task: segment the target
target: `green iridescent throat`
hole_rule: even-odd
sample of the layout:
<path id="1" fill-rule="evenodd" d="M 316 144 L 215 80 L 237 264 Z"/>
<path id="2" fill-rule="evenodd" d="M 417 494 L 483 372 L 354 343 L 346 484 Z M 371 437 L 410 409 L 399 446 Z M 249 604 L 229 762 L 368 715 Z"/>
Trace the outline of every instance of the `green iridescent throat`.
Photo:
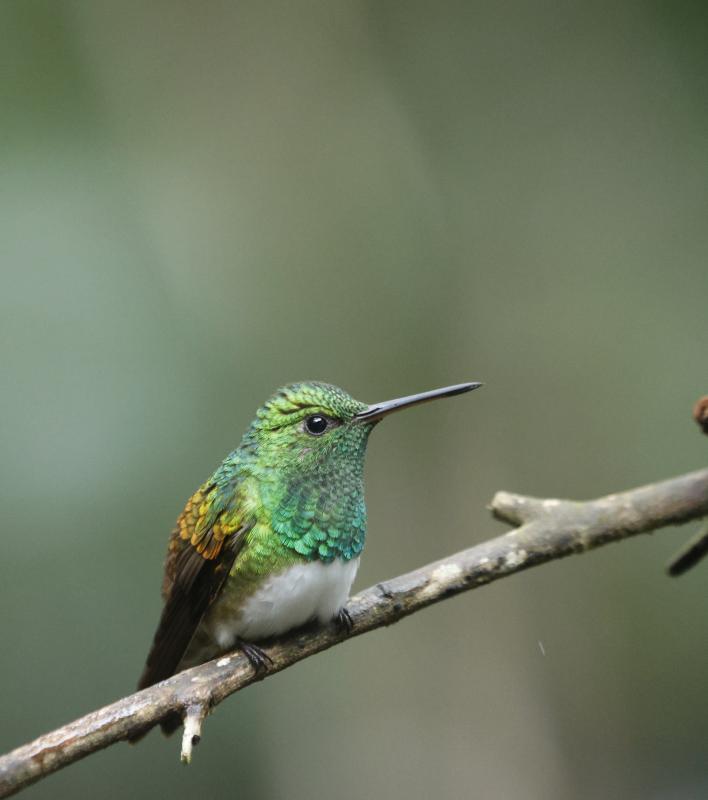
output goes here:
<path id="1" fill-rule="evenodd" d="M 363 467 L 366 442 L 371 426 L 358 424 L 339 437 L 336 430 L 329 434 L 336 439 L 327 458 L 309 464 L 306 471 L 292 470 L 283 481 L 265 482 L 262 494 L 266 507 L 271 508 L 271 525 L 283 544 L 311 560 L 316 559 L 328 562 L 338 557 L 346 560 L 357 557 L 363 549 L 366 532 L 366 511 L 364 498 Z"/>

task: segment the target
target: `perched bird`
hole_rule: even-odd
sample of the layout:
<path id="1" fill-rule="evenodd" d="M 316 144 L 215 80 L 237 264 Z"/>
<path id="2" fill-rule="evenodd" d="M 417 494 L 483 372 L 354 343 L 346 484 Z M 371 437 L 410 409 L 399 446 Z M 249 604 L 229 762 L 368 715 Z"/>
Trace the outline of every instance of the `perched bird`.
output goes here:
<path id="1" fill-rule="evenodd" d="M 281 388 L 262 406 L 237 447 L 188 501 L 169 540 L 162 591 L 164 607 L 138 688 L 144 688 L 234 647 L 240 647 L 257 671 L 265 667 L 269 658 L 254 642 L 283 633 L 314 619 L 352 627 L 345 607 L 364 546 L 366 531 L 363 473 L 365 451 L 370 432 L 382 418 L 395 411 L 439 398 L 460 394 L 479 387 L 480 383 L 465 383 L 371 405 L 357 401 L 340 388 L 320 382 L 302 382 Z M 162 721 L 163 730 L 168 734 L 181 723 L 178 718 Z"/>

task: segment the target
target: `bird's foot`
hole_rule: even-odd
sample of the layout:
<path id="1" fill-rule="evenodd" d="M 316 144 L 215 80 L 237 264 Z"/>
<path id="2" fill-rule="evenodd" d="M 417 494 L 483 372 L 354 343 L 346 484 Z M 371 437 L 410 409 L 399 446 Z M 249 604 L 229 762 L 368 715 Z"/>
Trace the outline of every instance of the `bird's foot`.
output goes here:
<path id="1" fill-rule="evenodd" d="M 273 663 L 272 659 L 259 647 L 251 643 L 238 640 L 237 645 L 248 659 L 254 669 L 255 673 L 258 675 L 266 671 Z"/>
<path id="2" fill-rule="evenodd" d="M 350 614 L 347 609 L 344 607 L 340 609 L 335 618 L 335 624 L 340 632 L 348 634 L 352 631 L 354 624 Z"/>

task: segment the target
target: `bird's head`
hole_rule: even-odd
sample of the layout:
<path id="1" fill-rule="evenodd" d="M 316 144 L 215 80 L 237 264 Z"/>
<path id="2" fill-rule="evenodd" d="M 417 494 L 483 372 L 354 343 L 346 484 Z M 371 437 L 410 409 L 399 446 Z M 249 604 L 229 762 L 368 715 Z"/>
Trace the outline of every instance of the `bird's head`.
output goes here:
<path id="1" fill-rule="evenodd" d="M 273 526 L 299 552 L 310 554 L 319 548 L 321 558 L 337 551 L 338 544 L 351 540 L 354 551 L 362 545 L 365 528 L 365 511 L 363 493 L 363 466 L 368 437 L 374 426 L 390 413 L 441 397 L 453 396 L 477 388 L 480 383 L 466 383 L 370 405 L 357 400 L 338 387 L 320 382 L 293 383 L 280 389 L 260 408 L 242 443 L 242 451 L 248 452 L 248 472 L 259 480 L 262 501 L 271 518 Z"/>
<path id="2" fill-rule="evenodd" d="M 259 459 L 267 468 L 294 469 L 303 474 L 313 467 L 321 468 L 328 462 L 346 462 L 362 460 L 368 436 L 375 424 L 393 412 L 439 398 L 463 393 L 479 387 L 479 383 L 460 384 L 370 405 L 355 399 L 341 388 L 326 383 L 313 381 L 290 384 L 279 389 L 259 410 L 249 432 L 250 438 L 257 445 Z"/>

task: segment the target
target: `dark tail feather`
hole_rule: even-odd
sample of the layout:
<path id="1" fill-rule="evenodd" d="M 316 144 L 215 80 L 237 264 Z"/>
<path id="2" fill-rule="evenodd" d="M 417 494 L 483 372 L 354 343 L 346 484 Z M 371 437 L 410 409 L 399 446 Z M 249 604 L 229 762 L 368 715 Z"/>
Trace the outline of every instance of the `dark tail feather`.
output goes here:
<path id="1" fill-rule="evenodd" d="M 191 547 L 186 547 L 179 556 L 176 567 L 178 577 L 173 584 L 165 603 L 143 672 L 138 683 L 138 690 L 145 689 L 176 673 L 205 612 L 224 584 L 237 554 L 245 542 L 244 534 L 251 526 L 245 526 L 231 536 L 229 545 L 223 549 L 218 559 L 207 559 Z M 160 722 L 163 733 L 169 737 L 182 723 L 180 714 L 172 713 Z M 127 738 L 132 744 L 141 739 L 152 729 L 153 725 Z"/>
<path id="2" fill-rule="evenodd" d="M 175 712 L 172 712 L 159 723 L 162 733 L 167 737 L 171 736 L 183 723 L 181 715 Z M 131 734 L 127 739 L 128 743 L 132 745 L 136 744 L 144 738 L 158 723 L 155 723 L 135 734 Z"/>
<path id="3" fill-rule="evenodd" d="M 159 723 L 162 733 L 167 737 L 171 736 L 183 723 L 181 715 L 176 712 L 172 712 Z M 127 741 L 131 744 L 135 744 L 142 740 L 158 723 L 155 723 L 137 733 L 129 735 Z"/>
<path id="4" fill-rule="evenodd" d="M 167 737 L 171 736 L 183 723 L 182 716 L 174 712 L 167 716 L 164 720 L 161 721 L 160 726 L 162 733 Z"/>
<path id="5" fill-rule="evenodd" d="M 131 734 L 127 739 L 128 743 L 132 745 L 136 744 L 146 736 L 152 729 L 155 725 L 151 725 L 151 726 L 143 730 L 136 734 Z"/>
<path id="6" fill-rule="evenodd" d="M 137 686 L 138 691 L 149 687 L 170 676 L 172 672 L 165 674 L 161 670 L 155 668 L 155 664 L 150 662 L 153 654 L 152 650 L 150 656 L 143 672 Z M 171 713 L 163 720 L 159 724 L 164 734 L 167 736 L 171 735 L 182 723 L 181 715 L 177 713 Z M 134 734 L 130 735 L 127 740 L 131 744 L 136 744 L 146 736 L 158 723 L 154 723 Z"/>

